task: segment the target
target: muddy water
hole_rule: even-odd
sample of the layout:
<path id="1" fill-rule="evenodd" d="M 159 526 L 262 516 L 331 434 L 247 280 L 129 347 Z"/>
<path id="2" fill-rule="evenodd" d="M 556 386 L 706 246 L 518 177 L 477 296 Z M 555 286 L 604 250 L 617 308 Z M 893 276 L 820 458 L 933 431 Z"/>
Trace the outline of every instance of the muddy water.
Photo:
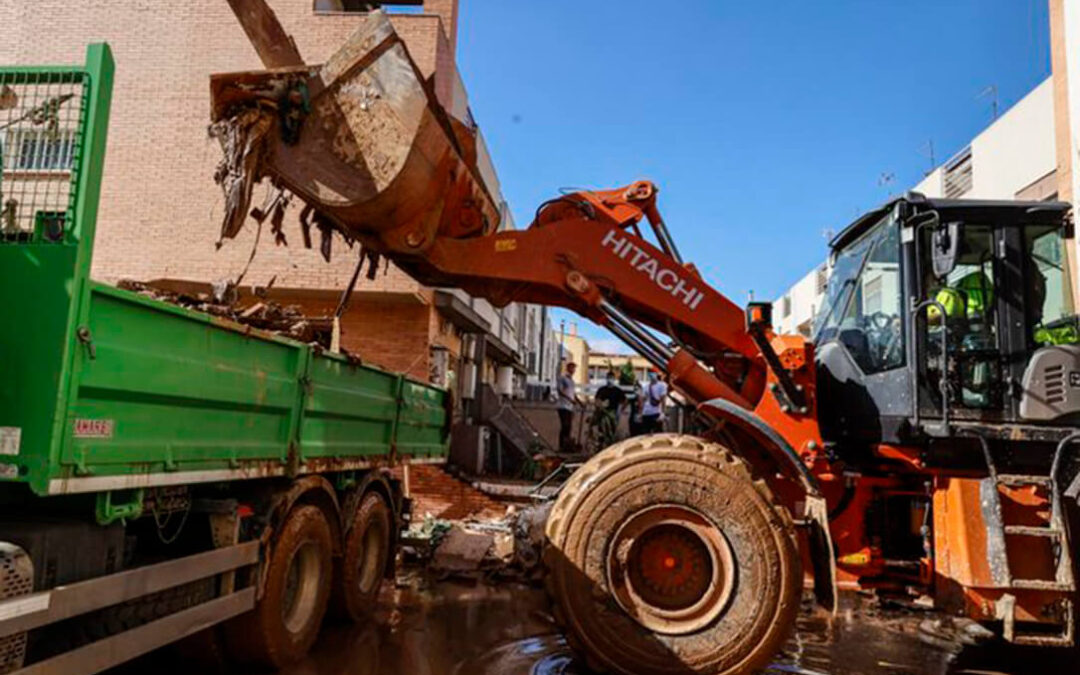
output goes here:
<path id="1" fill-rule="evenodd" d="M 543 592 L 526 586 L 502 585 L 497 588 L 444 582 L 425 587 L 415 579 L 411 585 L 387 591 L 382 615 L 369 628 L 339 627 L 327 629 L 309 658 L 284 675 L 588 675 L 584 667 L 576 664 L 553 625 Z M 931 646 L 918 628 L 928 615 L 901 611 L 882 611 L 868 601 L 853 596 L 845 599 L 845 608 L 835 620 L 807 609 L 799 620 L 797 631 L 767 673 L 814 675 L 885 675 L 1035 674 L 1080 673 L 1080 662 L 1074 654 L 1051 657 L 1045 652 L 1025 652 L 998 648 L 960 649 L 950 642 Z"/>
<path id="2" fill-rule="evenodd" d="M 444 581 L 432 584 L 416 576 L 384 588 L 380 612 L 367 627 L 327 624 L 310 656 L 281 675 L 589 675 L 586 669 L 575 662 L 555 627 L 543 591 L 523 585 L 501 584 L 497 587 Z M 834 619 L 806 607 L 797 624 L 796 632 L 767 672 L 771 675 L 1028 675 L 1080 675 L 1080 657 L 1075 652 L 1066 654 L 990 647 L 960 649 L 954 643 L 935 640 L 933 646 L 919 626 L 927 620 L 928 614 L 895 610 L 883 611 L 867 599 L 846 595 L 841 613 Z M 194 668 L 168 649 L 132 663 L 112 675 L 146 674 L 159 675 L 257 675 L 249 671 L 228 666 Z"/>

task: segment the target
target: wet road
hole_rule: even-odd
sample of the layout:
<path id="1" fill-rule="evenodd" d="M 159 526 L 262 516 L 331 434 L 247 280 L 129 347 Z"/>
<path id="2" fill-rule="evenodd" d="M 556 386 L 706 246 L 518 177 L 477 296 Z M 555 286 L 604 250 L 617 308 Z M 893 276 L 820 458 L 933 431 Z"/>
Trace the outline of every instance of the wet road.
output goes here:
<path id="1" fill-rule="evenodd" d="M 587 670 L 575 663 L 554 626 L 543 591 L 522 585 L 502 584 L 497 587 L 450 582 L 427 585 L 419 577 L 384 590 L 383 611 L 366 627 L 341 625 L 327 626 L 310 656 L 281 675 L 587 675 Z M 1080 661 L 1075 654 L 1022 651 L 1000 647 L 959 649 L 952 646 L 932 646 L 920 637 L 919 625 L 928 615 L 903 611 L 881 611 L 869 601 L 850 596 L 845 599 L 845 608 L 836 619 L 806 609 L 794 635 L 767 673 L 814 675 L 952 675 L 971 674 L 1039 675 L 1080 673 Z M 133 664 L 124 671 L 146 673 L 192 672 L 159 654 Z M 227 675 L 255 675 L 231 669 Z"/>
<path id="2" fill-rule="evenodd" d="M 534 588 L 514 585 L 488 586 L 443 582 L 426 589 L 402 588 L 387 591 L 386 606 L 392 606 L 369 628 L 339 627 L 326 631 L 308 660 L 285 672 L 289 675 L 586 675 L 585 669 L 575 663 L 555 629 L 544 594 Z M 901 611 L 882 612 L 871 603 L 852 596 L 845 599 L 846 609 L 835 619 L 807 610 L 800 619 L 797 631 L 768 673 L 840 675 L 952 675 L 984 673 L 1027 674 L 1080 673 L 1080 663 L 1071 655 L 1050 659 L 1046 653 L 989 648 L 959 650 L 943 646 L 932 646 L 920 637 L 918 627 L 927 615 Z"/>

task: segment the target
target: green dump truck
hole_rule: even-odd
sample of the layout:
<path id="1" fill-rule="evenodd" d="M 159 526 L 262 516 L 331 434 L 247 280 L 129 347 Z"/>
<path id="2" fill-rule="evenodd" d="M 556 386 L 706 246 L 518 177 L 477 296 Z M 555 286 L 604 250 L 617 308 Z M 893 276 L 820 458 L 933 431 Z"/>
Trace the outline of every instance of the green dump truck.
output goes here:
<path id="1" fill-rule="evenodd" d="M 180 638 L 225 649 L 233 658 L 278 667 L 308 651 L 327 612 L 359 620 L 371 609 L 381 579 L 393 569 L 393 547 L 408 505 L 404 490 L 389 467 L 444 459 L 448 424 L 445 391 L 307 345 L 95 282 L 89 279 L 114 67 L 107 45 L 92 45 L 83 67 L 0 68 L 0 661 L 0 673 L 93 673 Z"/>

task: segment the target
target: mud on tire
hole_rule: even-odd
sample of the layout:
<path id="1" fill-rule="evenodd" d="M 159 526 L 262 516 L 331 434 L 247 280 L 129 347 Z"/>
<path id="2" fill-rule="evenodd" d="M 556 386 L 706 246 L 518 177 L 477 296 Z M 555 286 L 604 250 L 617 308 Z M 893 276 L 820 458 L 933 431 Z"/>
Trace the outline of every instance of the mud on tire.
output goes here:
<path id="1" fill-rule="evenodd" d="M 263 593 L 254 610 L 228 622 L 225 627 L 228 650 L 233 659 L 243 662 L 278 668 L 299 660 L 307 653 L 317 637 L 328 603 L 331 577 L 332 537 L 330 527 L 323 512 L 314 505 L 298 505 L 290 512 L 271 550 Z"/>
<path id="2" fill-rule="evenodd" d="M 343 555 L 335 559 L 333 589 L 331 608 L 335 616 L 359 622 L 369 616 L 374 609 L 391 551 L 392 514 L 384 499 L 376 492 L 369 492 L 361 500 L 343 543 Z"/>
<path id="3" fill-rule="evenodd" d="M 547 581 L 558 621 L 564 626 L 570 643 L 596 671 L 629 675 L 706 674 L 712 675 L 746 673 L 764 665 L 786 639 L 798 610 L 802 578 L 793 525 L 785 509 L 775 505 L 766 484 L 753 478 L 746 465 L 721 445 L 690 436 L 662 434 L 626 439 L 595 456 L 575 473 L 559 496 L 547 524 Z"/>

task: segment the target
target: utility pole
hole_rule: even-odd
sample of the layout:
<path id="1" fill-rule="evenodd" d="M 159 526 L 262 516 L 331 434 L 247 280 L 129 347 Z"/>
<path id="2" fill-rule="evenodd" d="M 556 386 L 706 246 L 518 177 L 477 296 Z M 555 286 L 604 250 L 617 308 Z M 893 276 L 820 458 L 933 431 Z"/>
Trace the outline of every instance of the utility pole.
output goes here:
<path id="1" fill-rule="evenodd" d="M 563 360 L 565 356 L 565 325 L 566 323 L 565 318 L 560 320 L 560 340 L 559 344 L 560 348 L 558 370 L 561 372 Z"/>

